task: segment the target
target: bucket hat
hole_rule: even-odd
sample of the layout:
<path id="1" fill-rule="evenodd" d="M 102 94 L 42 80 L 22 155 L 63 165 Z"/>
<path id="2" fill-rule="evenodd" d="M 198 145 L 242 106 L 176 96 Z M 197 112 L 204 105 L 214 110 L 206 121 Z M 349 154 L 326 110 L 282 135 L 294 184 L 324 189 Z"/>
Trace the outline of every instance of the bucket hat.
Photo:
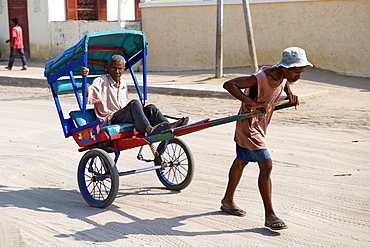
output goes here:
<path id="1" fill-rule="evenodd" d="M 309 66 L 313 67 L 313 65 L 307 60 L 306 53 L 302 48 L 296 47 L 289 47 L 284 50 L 282 54 L 282 60 L 276 64 L 277 68 L 281 66 L 286 68 L 301 67 Z"/>

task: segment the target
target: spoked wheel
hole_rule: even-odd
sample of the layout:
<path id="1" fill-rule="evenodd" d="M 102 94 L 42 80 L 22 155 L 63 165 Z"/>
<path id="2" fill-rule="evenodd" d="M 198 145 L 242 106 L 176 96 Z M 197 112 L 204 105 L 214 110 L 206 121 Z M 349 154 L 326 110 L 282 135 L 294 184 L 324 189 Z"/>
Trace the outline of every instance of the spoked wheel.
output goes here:
<path id="1" fill-rule="evenodd" d="M 161 163 L 155 165 L 162 165 L 162 168 L 156 170 L 157 175 L 162 184 L 167 188 L 173 190 L 181 190 L 185 188 L 189 185 L 192 180 L 194 173 L 194 159 L 191 150 L 183 140 L 175 138 L 166 142 L 168 142 L 167 146 L 165 141 L 161 142 L 158 147 L 157 151 L 161 158 L 157 162 L 161 161 Z"/>
<path id="2" fill-rule="evenodd" d="M 119 176 L 117 168 L 112 159 L 107 152 L 101 149 L 96 148 L 90 150 L 84 154 L 80 161 L 78 169 L 78 182 L 80 191 L 83 197 L 87 203 L 91 206 L 96 207 L 103 208 L 108 206 L 114 201 L 118 191 L 119 183 Z"/>

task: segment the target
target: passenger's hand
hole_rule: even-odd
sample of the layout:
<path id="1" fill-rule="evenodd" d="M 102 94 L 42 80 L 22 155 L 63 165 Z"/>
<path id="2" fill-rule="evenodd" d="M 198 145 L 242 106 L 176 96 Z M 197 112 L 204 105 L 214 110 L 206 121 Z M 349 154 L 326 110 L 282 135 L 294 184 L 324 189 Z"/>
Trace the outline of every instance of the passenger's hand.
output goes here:
<path id="1" fill-rule="evenodd" d="M 10 38 L 9 40 L 6 40 L 6 43 L 9 43 L 10 42 Z"/>
<path id="2" fill-rule="evenodd" d="M 81 76 L 87 76 L 89 72 L 89 69 L 85 67 L 81 67 L 80 72 Z"/>

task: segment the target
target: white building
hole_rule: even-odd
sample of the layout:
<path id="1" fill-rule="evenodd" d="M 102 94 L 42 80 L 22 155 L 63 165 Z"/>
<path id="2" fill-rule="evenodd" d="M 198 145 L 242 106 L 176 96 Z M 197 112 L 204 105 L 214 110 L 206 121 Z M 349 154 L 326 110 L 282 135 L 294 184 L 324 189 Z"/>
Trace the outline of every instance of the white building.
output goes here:
<path id="1" fill-rule="evenodd" d="M 19 24 L 23 29 L 26 56 L 29 58 L 50 59 L 54 58 L 66 49 L 78 42 L 86 33 L 124 28 L 129 29 L 141 30 L 141 13 L 138 5 L 140 0 L 86 0 L 82 1 L 74 0 L 20 0 L 16 1 L 8 0 L 0 0 L 0 49 L 3 58 L 9 56 L 9 44 L 4 43 L 9 37 L 12 25 L 11 18 L 19 18 Z"/>

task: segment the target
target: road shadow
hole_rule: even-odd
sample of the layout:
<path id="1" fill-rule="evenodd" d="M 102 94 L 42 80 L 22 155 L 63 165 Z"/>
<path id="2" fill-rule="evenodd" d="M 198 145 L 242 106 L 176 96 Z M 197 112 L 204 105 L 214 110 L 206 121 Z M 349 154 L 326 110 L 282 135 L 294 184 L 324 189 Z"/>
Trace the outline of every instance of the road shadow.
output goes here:
<path id="1" fill-rule="evenodd" d="M 73 238 L 78 241 L 82 240 L 87 241 L 86 236 L 103 236 L 97 242 L 112 242 L 121 239 L 128 238 L 128 236 L 137 235 L 146 235 L 152 237 L 161 239 L 164 236 L 167 240 L 169 236 L 184 236 L 188 237 L 197 236 L 210 236 L 226 234 L 247 233 L 249 232 L 271 237 L 278 236 L 281 234 L 265 228 L 240 229 L 234 230 L 226 230 L 184 231 L 180 230 L 181 226 L 185 225 L 184 221 L 193 218 L 207 218 L 208 222 L 210 216 L 215 218 L 214 223 L 217 224 L 217 216 L 223 214 L 217 211 L 206 212 L 208 213 L 182 215 L 177 217 L 167 218 L 141 219 L 117 209 L 111 209 L 114 211 L 132 222 L 125 223 L 119 222 L 109 222 L 105 224 L 95 226 L 95 228 L 83 230 L 72 234 L 63 234 L 57 235 L 54 237 L 65 238 Z M 105 229 L 108 229 L 114 232 L 108 236 L 104 236 L 101 232 Z"/>
<path id="2" fill-rule="evenodd" d="M 370 78 L 344 75 L 334 72 L 320 69 L 312 68 L 308 67 L 304 73 L 302 73 L 302 74 L 301 80 L 307 80 L 317 82 L 339 86 L 354 88 L 360 89 L 367 92 L 370 91 Z"/>
<path id="3" fill-rule="evenodd" d="M 363 77 L 348 75 L 341 74 L 336 72 L 315 68 L 307 67 L 305 72 L 302 75 L 301 80 L 305 80 L 334 85 L 361 89 L 365 91 L 370 91 L 370 77 Z M 150 72 L 154 75 L 159 75 L 185 79 L 188 78 L 192 78 L 193 76 L 197 76 L 204 79 L 195 80 L 200 84 L 208 84 L 204 82 L 215 80 L 219 80 L 221 78 L 216 78 L 212 75 L 215 73 L 213 70 L 199 70 L 195 71 L 190 71 L 168 72 Z M 223 71 L 224 76 L 221 79 L 224 78 L 226 82 L 230 76 L 250 76 L 252 71 L 250 67 L 238 67 L 236 68 L 224 68 Z"/>
<path id="4" fill-rule="evenodd" d="M 186 214 L 175 217 L 167 218 L 142 219 L 124 212 L 124 209 L 119 208 L 113 204 L 104 209 L 91 207 L 86 204 L 78 191 L 74 190 L 65 190 L 58 188 L 35 188 L 20 190 L 9 189 L 5 186 L 0 186 L 0 208 L 15 207 L 41 212 L 63 214 L 72 219 L 76 219 L 84 222 L 90 225 L 89 229 L 85 229 L 72 234 L 59 234 L 54 237 L 61 238 L 68 238 L 72 237 L 78 241 L 105 242 L 112 242 L 118 239 L 126 238 L 131 235 L 147 235 L 151 237 L 166 236 L 208 236 L 235 233 L 245 233 L 249 232 L 272 237 L 280 236 L 280 233 L 272 231 L 266 228 L 238 229 L 228 230 L 182 231 L 180 226 L 184 225 L 184 220 L 195 218 L 207 218 L 207 221 L 212 221 L 216 224 L 221 221 L 218 216 L 224 217 L 224 213 L 220 211 L 213 211 L 197 214 Z M 148 187 L 146 188 L 133 188 L 125 190 L 120 190 L 119 197 L 123 197 L 129 194 L 139 196 L 172 194 L 175 192 L 165 189 L 160 189 L 156 187 Z M 96 221 L 91 218 L 107 211 L 111 211 L 123 217 L 127 223 L 117 221 L 109 222 L 102 224 L 102 220 Z M 232 222 L 232 217 L 229 222 Z"/>

